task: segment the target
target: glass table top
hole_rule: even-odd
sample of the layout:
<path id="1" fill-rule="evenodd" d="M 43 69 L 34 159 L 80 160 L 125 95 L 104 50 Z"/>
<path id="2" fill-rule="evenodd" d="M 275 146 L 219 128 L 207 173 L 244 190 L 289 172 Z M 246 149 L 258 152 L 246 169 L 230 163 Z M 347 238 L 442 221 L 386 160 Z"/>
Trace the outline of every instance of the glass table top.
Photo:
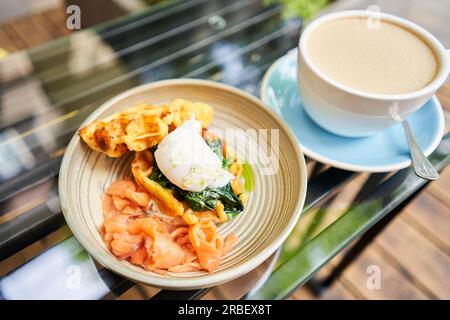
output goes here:
<path id="1" fill-rule="evenodd" d="M 82 121 L 103 102 L 115 95 L 141 84 L 163 79 L 183 77 L 209 79 L 233 85 L 257 96 L 261 79 L 268 67 L 277 59 L 297 45 L 302 23 L 300 19 L 283 19 L 280 6 L 266 6 L 258 0 L 193 0 L 189 1 L 175 1 L 81 31 L 38 47 L 16 53 L 0 61 L 0 188 L 0 296 L 6 299 L 21 298 L 82 298 L 97 299 L 117 294 L 134 285 L 97 265 L 71 235 L 62 218 L 57 189 L 57 177 L 64 149 Z M 246 298 L 284 298 L 299 285 L 303 284 L 334 256 L 418 190 L 425 182 L 415 177 L 409 169 L 394 174 L 369 176 L 351 206 L 338 214 L 320 205 L 340 191 L 341 187 L 359 175 L 308 161 L 310 176 L 306 206 L 298 225 L 277 256 L 250 274 L 233 297 L 240 298 L 253 288 Z M 450 138 L 448 134 L 431 158 L 435 165 L 441 168 L 450 161 Z M 23 249 L 56 232 L 58 236 L 21 260 L 17 258 Z M 155 297 L 199 298 L 205 291 L 180 293 L 162 292 Z M 77 283 L 69 282 L 77 271 L 86 276 Z M 80 290 L 71 290 L 78 285 Z"/>

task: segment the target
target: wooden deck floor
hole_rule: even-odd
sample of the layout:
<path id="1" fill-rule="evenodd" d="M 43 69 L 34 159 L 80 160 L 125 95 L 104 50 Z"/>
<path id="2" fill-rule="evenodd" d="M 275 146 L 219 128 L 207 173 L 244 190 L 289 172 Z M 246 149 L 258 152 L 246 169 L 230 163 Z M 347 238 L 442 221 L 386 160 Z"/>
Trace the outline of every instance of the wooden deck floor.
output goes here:
<path id="1" fill-rule="evenodd" d="M 292 295 L 291 299 L 450 299 L 450 197 L 448 193 L 450 189 L 450 167 L 447 167 L 442 174 L 441 179 L 430 184 L 409 204 L 400 213 L 361 255 L 337 280 L 330 288 L 318 296 L 314 296 L 311 290 L 306 287 L 300 289 Z M 381 289 L 369 289 L 366 284 L 368 277 L 367 268 L 373 265 L 379 266 L 381 273 Z M 333 261 L 322 273 L 328 272 L 342 256 L 338 256 Z M 349 184 L 347 192 L 358 187 Z"/>
<path id="2" fill-rule="evenodd" d="M 68 34 L 71 32 L 66 26 L 65 22 L 66 18 L 66 14 L 63 8 L 55 8 L 55 9 L 33 15 L 34 16 L 20 18 L 0 25 L 0 47 L 10 53 L 29 48 L 46 42 Z"/>
<path id="3" fill-rule="evenodd" d="M 290 299 L 450 299 L 450 167 L 446 167 L 440 180 L 430 183 L 398 216 L 342 275 L 329 289 L 316 296 L 306 287 L 300 289 L 292 295 Z M 34 46 L 69 33 L 64 24 L 65 15 L 63 9 L 56 9 L 30 18 L 23 18 L 0 26 L 0 47 L 9 52 L 13 52 Z M 348 185 L 334 201 L 333 206 L 338 209 L 344 208 L 362 182 L 360 178 Z M 381 269 L 381 289 L 367 289 L 367 268 L 373 264 Z M 438 96 L 446 112 L 447 131 L 450 127 L 450 84 L 446 84 L 440 91 Z M 143 287 L 134 288 L 123 295 L 123 299 L 142 298 L 154 293 L 154 289 Z M 28 261 L 29 257 L 19 254 L 11 258 L 11 265 L 18 265 L 21 259 Z M 35 244 L 31 251 L 40 251 L 52 243 L 44 240 L 42 244 Z M 328 272 L 342 256 L 337 256 L 322 272 Z M 205 298 L 223 297 L 222 293 L 213 291 Z"/>

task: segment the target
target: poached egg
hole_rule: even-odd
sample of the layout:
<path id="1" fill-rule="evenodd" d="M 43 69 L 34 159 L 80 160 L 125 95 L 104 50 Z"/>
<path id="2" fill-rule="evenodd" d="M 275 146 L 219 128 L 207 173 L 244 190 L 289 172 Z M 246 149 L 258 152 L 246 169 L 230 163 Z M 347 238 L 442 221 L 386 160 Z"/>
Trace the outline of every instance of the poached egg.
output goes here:
<path id="1" fill-rule="evenodd" d="M 154 154 L 156 162 L 160 170 L 170 182 L 182 189 L 188 191 L 198 192 L 202 191 L 208 187 L 215 188 L 222 187 L 229 183 L 234 177 L 231 173 L 222 168 L 222 162 L 218 155 L 212 151 L 203 138 L 201 134 L 201 122 L 192 118 L 185 122 L 161 140 Z"/>

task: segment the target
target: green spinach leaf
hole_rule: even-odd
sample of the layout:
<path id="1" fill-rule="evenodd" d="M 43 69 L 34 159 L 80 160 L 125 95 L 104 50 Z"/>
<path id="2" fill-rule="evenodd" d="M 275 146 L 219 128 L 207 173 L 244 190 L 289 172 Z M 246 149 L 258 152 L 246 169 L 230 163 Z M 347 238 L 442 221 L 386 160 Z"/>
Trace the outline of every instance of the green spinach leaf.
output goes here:
<path id="1" fill-rule="evenodd" d="M 192 210 L 196 211 L 209 210 L 214 210 L 218 199 L 224 206 L 224 211 L 229 215 L 233 217 L 241 212 L 244 208 L 242 201 L 233 192 L 230 184 L 228 184 L 223 187 L 219 188 L 207 188 L 200 192 L 185 192 L 185 199 L 189 205 Z"/>

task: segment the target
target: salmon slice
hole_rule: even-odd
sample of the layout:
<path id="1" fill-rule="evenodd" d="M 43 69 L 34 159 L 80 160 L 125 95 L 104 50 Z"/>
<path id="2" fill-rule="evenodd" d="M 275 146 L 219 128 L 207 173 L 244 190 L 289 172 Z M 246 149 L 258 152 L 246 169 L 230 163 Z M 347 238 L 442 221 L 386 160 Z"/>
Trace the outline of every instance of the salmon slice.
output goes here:
<path id="1" fill-rule="evenodd" d="M 173 239 L 177 239 L 176 238 L 187 234 L 189 229 L 186 227 L 181 227 L 177 229 L 176 229 L 170 233 L 170 237 Z"/>
<path id="2" fill-rule="evenodd" d="M 126 233 L 114 233 L 114 239 L 111 243 L 111 250 L 117 257 L 121 259 L 125 259 L 129 257 L 137 250 L 142 246 L 144 238 L 142 236 L 138 236 L 130 235 Z"/>
<path id="3" fill-rule="evenodd" d="M 217 233 L 216 223 L 217 217 L 213 212 L 199 212 L 195 215 L 201 220 L 197 224 L 189 225 L 179 216 L 175 217 L 162 214 L 159 204 L 155 210 L 154 202 L 149 194 L 129 179 L 122 179 L 113 182 L 102 199 L 104 221 L 101 231 L 102 237 L 109 250 L 119 259 L 126 259 L 131 263 L 142 267 L 147 270 L 168 276 L 170 271 L 175 273 L 205 270 L 212 273 L 219 265 L 223 255 L 227 253 L 237 240 L 236 236 L 232 234 L 227 237 L 225 241 Z"/>
<path id="4" fill-rule="evenodd" d="M 117 233 L 126 232 L 127 230 L 128 221 L 129 217 L 128 215 L 119 214 L 107 219 L 105 219 L 104 224 L 105 229 L 106 233 Z"/>
<path id="5" fill-rule="evenodd" d="M 142 223 L 141 228 L 142 226 L 142 231 L 152 238 L 154 239 L 159 235 L 168 234 L 168 232 L 167 228 L 158 218 L 154 217 L 152 217 L 148 218 L 142 219 Z"/>
<path id="6" fill-rule="evenodd" d="M 143 232 L 142 227 L 142 218 L 138 219 L 137 219 L 130 221 L 127 225 L 127 232 L 130 234 L 135 235 L 139 234 Z"/>
<path id="7" fill-rule="evenodd" d="M 190 263 L 198 259 L 197 255 L 192 246 L 190 243 L 188 243 L 181 246 L 183 249 L 185 253 L 185 259 L 184 263 Z"/>
<path id="8" fill-rule="evenodd" d="M 231 235 L 228 235 L 224 242 L 223 249 L 222 248 L 222 253 L 223 255 L 227 254 L 233 245 L 238 241 L 238 237 L 234 234 L 229 234 Z"/>
<path id="9" fill-rule="evenodd" d="M 155 239 L 153 246 L 153 251 L 152 258 L 154 263 L 153 267 L 162 269 L 166 269 L 172 267 L 183 264 L 185 258 L 185 254 L 182 248 L 166 235 L 158 235 Z"/>
<path id="10" fill-rule="evenodd" d="M 197 271 L 201 270 L 201 266 L 197 263 L 191 263 L 187 264 L 179 265 L 168 268 L 168 271 L 171 272 L 177 273 L 190 272 Z"/>
<path id="11" fill-rule="evenodd" d="M 136 192 L 130 189 L 127 189 L 125 192 L 124 196 L 132 201 L 136 204 L 142 207 L 147 207 L 150 201 L 150 198 L 148 194 L 143 192 Z"/>
<path id="12" fill-rule="evenodd" d="M 128 215 L 132 217 L 142 216 L 144 215 L 144 211 L 139 207 L 132 205 L 134 206 L 129 206 L 125 207 L 122 211 L 122 213 Z"/>
<path id="13" fill-rule="evenodd" d="M 223 241 L 221 238 L 217 236 L 215 224 L 209 220 L 202 219 L 198 224 L 189 226 L 189 239 L 198 257 L 200 266 L 204 269 L 210 272 L 214 271 L 220 263 L 222 255 Z"/>
<path id="14" fill-rule="evenodd" d="M 143 246 L 142 246 L 131 254 L 130 257 L 130 262 L 136 265 L 143 266 L 144 266 L 148 257 L 147 249 Z"/>
<path id="15" fill-rule="evenodd" d="M 186 235 L 176 238 L 175 241 L 176 243 L 182 246 L 186 244 L 190 244 L 189 239 L 189 237 L 187 233 Z"/>
<path id="16" fill-rule="evenodd" d="M 112 201 L 114 205 L 114 206 L 117 210 L 121 211 L 126 207 L 130 207 L 132 206 L 132 202 L 131 201 L 127 199 L 123 199 L 122 197 L 116 195 L 112 195 Z"/>
<path id="17" fill-rule="evenodd" d="M 126 190 L 136 191 L 136 185 L 129 179 L 121 179 L 113 182 L 108 188 L 106 193 L 110 195 L 114 195 L 118 196 L 122 198 L 125 198 Z"/>
<path id="18" fill-rule="evenodd" d="M 111 195 L 104 195 L 102 204 L 103 206 L 103 210 L 105 218 L 107 218 L 120 214 L 120 211 L 115 208 Z"/>

